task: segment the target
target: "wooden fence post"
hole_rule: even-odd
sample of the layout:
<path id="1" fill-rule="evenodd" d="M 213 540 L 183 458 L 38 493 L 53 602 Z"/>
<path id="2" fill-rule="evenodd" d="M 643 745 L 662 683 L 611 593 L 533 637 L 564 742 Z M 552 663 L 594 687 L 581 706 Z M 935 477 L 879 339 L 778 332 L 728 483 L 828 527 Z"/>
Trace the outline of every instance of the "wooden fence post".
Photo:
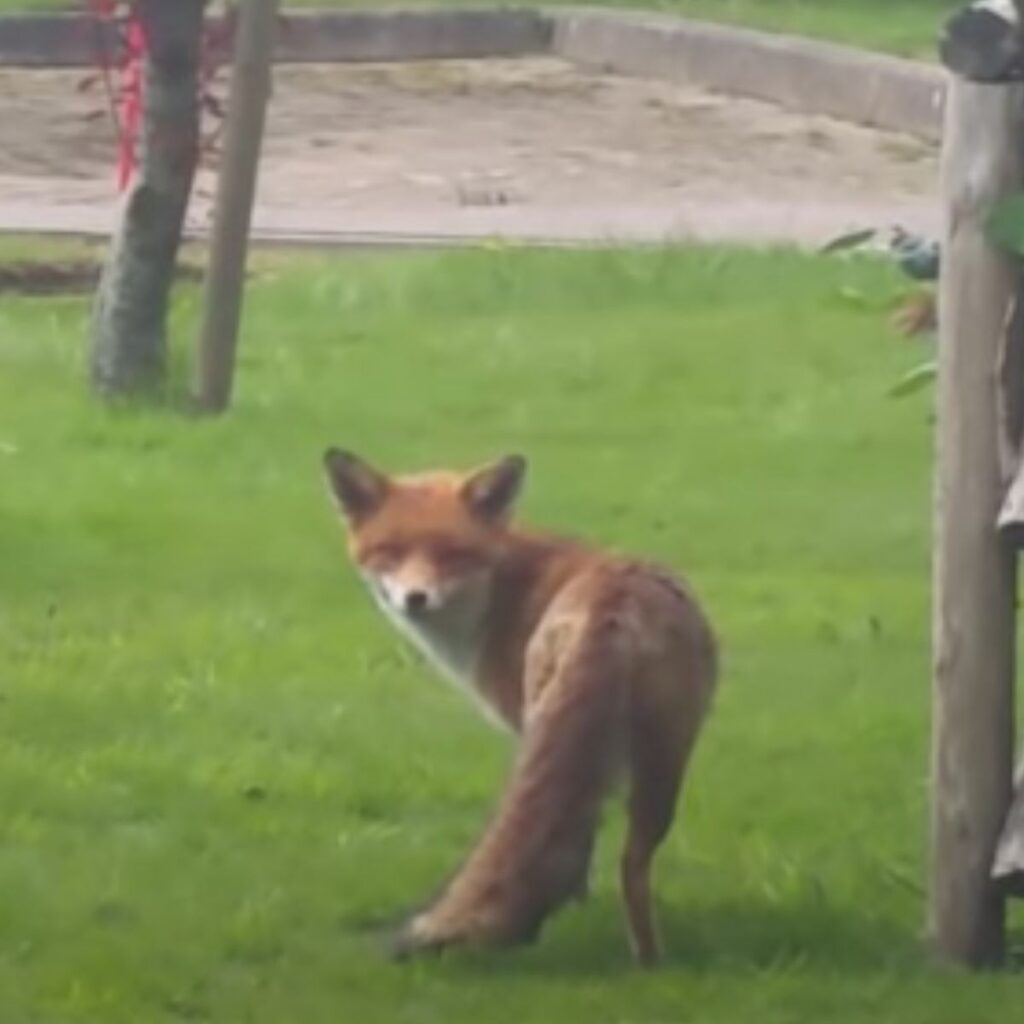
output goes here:
<path id="1" fill-rule="evenodd" d="M 247 248 L 266 111 L 271 86 L 273 49 L 280 0 L 247 0 L 239 6 L 238 36 L 235 47 L 222 165 L 219 175 L 214 222 L 207 273 L 199 347 L 196 392 L 197 405 L 203 412 L 222 412 L 230 403 L 243 295 Z"/>
<path id="2" fill-rule="evenodd" d="M 1019 85 L 980 85 L 953 75 L 948 92 L 943 160 L 943 192 L 947 218 L 939 298 L 940 331 L 934 560 L 932 809 L 929 931 L 939 955 L 950 962 L 973 966 L 994 965 L 1004 959 L 1005 898 L 991 878 L 994 855 L 1011 797 L 1014 719 L 1013 712 L 1016 554 L 995 527 L 1006 486 L 1001 468 L 997 381 L 1001 347 L 1020 285 L 1019 262 L 990 244 L 984 226 L 995 204 L 1024 183 L 1024 93 Z"/>

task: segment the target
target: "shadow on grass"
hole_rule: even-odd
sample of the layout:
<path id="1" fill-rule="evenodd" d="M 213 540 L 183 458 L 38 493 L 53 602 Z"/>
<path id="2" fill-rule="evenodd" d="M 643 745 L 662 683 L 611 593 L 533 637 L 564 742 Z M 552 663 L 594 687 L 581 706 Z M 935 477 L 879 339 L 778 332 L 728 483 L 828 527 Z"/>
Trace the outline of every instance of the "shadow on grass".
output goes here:
<path id="1" fill-rule="evenodd" d="M 782 904 L 749 901 L 709 905 L 659 907 L 664 968 L 705 972 L 746 973 L 814 967 L 865 973 L 924 961 L 919 936 L 897 923 L 845 908 L 830 907 L 826 902 Z M 568 910 L 551 923 L 535 946 L 519 951 L 499 951 L 445 954 L 453 966 L 478 973 L 547 975 L 551 976 L 629 974 L 635 972 L 626 938 L 624 921 L 610 898 L 601 898 L 577 910 Z"/>

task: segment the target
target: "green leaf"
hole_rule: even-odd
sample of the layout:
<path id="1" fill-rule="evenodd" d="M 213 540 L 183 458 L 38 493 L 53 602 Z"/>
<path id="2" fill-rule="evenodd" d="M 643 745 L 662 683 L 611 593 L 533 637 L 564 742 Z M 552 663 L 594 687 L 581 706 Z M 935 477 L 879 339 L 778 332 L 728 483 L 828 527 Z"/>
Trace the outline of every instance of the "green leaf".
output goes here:
<path id="1" fill-rule="evenodd" d="M 919 365 L 908 372 L 888 391 L 889 397 L 902 397 L 914 393 L 923 388 L 937 376 L 937 362 L 933 360 Z"/>

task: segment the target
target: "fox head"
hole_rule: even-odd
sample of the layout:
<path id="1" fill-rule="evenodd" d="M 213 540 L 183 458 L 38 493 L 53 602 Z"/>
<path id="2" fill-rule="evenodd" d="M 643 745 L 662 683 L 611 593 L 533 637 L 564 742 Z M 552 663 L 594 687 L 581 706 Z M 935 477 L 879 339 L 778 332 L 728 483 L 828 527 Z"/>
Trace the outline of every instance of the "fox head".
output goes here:
<path id="1" fill-rule="evenodd" d="M 429 620 L 446 612 L 485 600 L 496 567 L 502 555 L 509 519 L 525 475 L 526 461 L 520 456 L 509 456 L 465 474 L 445 471 L 390 477 L 349 452 L 334 448 L 325 453 L 324 464 L 329 485 L 345 521 L 350 555 L 377 601 L 390 613 L 408 620 Z"/>

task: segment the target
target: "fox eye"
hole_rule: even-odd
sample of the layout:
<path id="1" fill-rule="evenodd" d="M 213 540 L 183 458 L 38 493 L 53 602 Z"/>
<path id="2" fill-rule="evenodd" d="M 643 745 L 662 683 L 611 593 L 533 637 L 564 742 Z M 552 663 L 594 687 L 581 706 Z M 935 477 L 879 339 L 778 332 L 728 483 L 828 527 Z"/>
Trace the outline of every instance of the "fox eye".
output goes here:
<path id="1" fill-rule="evenodd" d="M 435 552 L 436 560 L 447 568 L 455 570 L 472 568 L 480 562 L 478 551 L 469 547 L 453 545 L 446 545 L 438 548 Z"/>
<path id="2" fill-rule="evenodd" d="M 367 562 L 382 565 L 392 565 L 402 560 L 403 552 L 402 548 L 396 544 L 380 544 L 373 547 L 364 555 Z"/>

